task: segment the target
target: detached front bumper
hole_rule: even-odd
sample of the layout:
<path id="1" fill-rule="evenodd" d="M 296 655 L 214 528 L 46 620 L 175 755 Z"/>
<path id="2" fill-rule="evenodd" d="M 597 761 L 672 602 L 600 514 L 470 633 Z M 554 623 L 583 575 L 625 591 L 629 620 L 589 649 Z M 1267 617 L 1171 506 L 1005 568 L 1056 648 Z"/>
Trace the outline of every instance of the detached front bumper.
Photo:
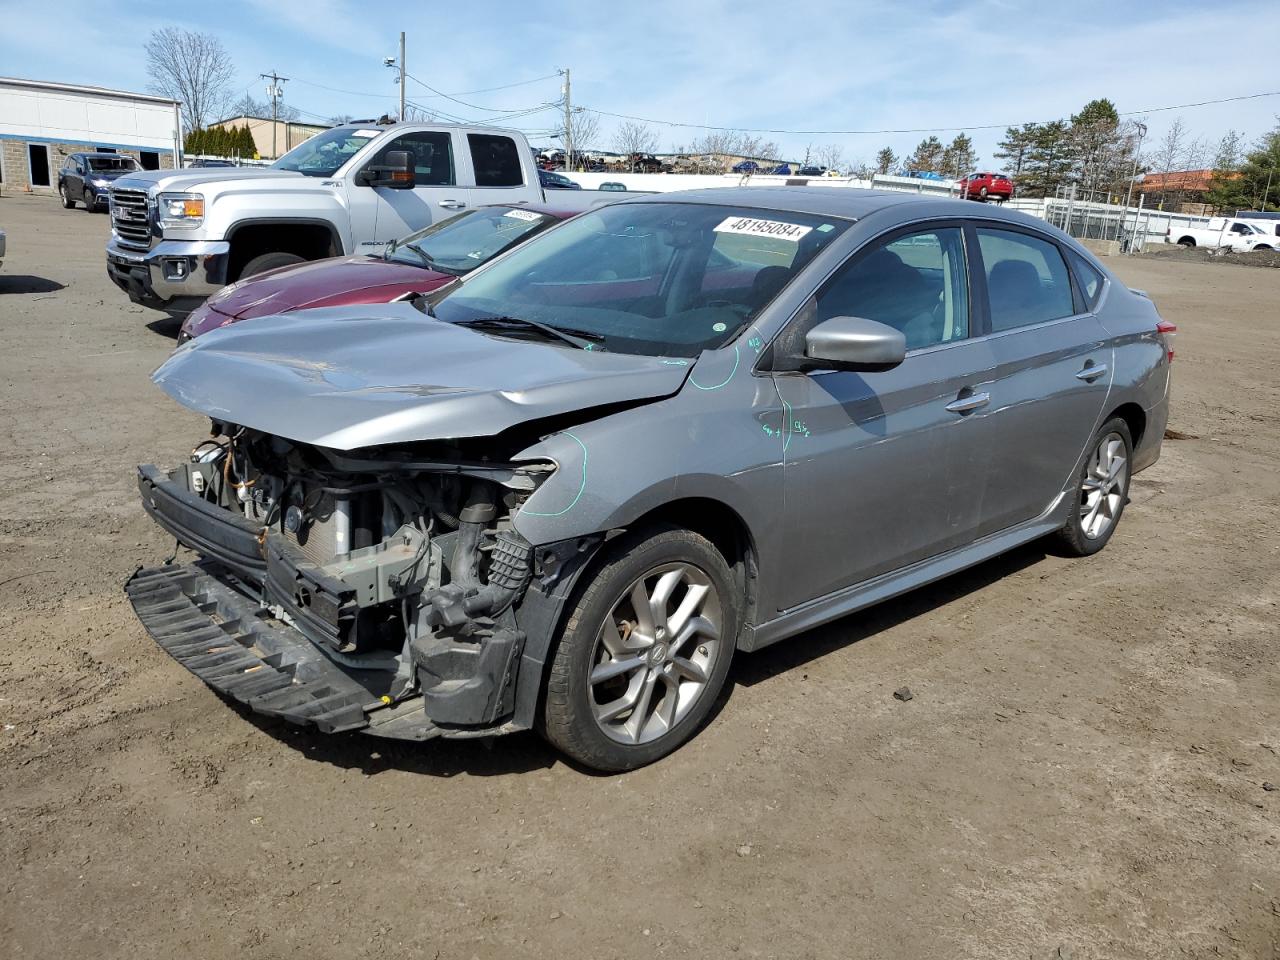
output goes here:
<path id="1" fill-rule="evenodd" d="M 110 280 L 127 293 L 134 302 L 157 309 L 165 309 L 187 303 L 192 306 L 226 284 L 230 244 L 222 241 L 162 241 L 146 252 L 122 246 L 113 236 L 106 248 L 107 273 Z"/>
<path id="2" fill-rule="evenodd" d="M 255 712 L 280 717 L 295 724 L 312 726 L 325 733 L 359 731 L 382 737 L 420 741 L 440 736 L 442 732 L 425 716 L 421 695 L 392 704 L 390 694 L 395 671 L 344 669 L 288 625 L 264 615 L 258 603 L 232 586 L 235 581 L 224 568 L 205 562 L 139 570 L 126 584 L 126 592 L 143 627 L 164 650 L 213 689 L 250 707 Z"/>

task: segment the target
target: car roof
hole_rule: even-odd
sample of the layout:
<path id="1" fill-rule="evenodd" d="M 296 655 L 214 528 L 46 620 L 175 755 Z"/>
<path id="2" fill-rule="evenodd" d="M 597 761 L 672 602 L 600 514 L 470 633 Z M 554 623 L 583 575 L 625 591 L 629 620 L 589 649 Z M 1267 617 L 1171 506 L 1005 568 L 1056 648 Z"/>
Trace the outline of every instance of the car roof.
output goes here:
<path id="1" fill-rule="evenodd" d="M 980 205 L 955 197 L 839 186 L 771 187 L 748 186 L 744 187 L 711 188 L 651 194 L 619 201 L 619 205 L 635 203 L 693 203 L 787 211 L 818 216 L 832 216 L 857 221 L 885 211 L 898 221 L 907 222 L 923 219 L 961 218 L 1008 222 L 1062 237 L 1066 236 L 1045 221 L 1022 212 L 991 204 Z"/>

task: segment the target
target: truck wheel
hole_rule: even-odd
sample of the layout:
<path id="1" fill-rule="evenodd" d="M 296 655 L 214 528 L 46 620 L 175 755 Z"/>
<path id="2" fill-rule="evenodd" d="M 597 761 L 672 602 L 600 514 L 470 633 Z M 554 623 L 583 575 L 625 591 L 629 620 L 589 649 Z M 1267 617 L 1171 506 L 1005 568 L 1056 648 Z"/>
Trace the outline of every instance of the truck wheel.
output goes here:
<path id="1" fill-rule="evenodd" d="M 554 654 L 547 683 L 541 730 L 550 742 L 579 763 L 601 771 L 622 771 L 648 764 L 672 752 L 692 736 L 710 712 L 727 676 L 740 620 L 741 592 L 721 554 L 706 538 L 683 528 L 665 526 L 617 539 L 611 546 L 610 557 L 591 577 L 571 613 Z"/>
<path id="2" fill-rule="evenodd" d="M 1193 248 L 1196 246 L 1196 242 L 1194 238 L 1187 236 L 1178 240 L 1178 245 L 1189 248 Z"/>
<path id="3" fill-rule="evenodd" d="M 65 209 L 73 209 L 75 206 L 75 202 L 67 197 L 65 189 L 63 185 L 59 183 L 58 190 L 62 205 Z"/>
<path id="4" fill-rule="evenodd" d="M 242 279 L 272 270 L 304 262 L 305 258 L 294 254 L 282 252 L 271 252 L 256 257 L 249 261 L 241 271 L 238 279 Z"/>

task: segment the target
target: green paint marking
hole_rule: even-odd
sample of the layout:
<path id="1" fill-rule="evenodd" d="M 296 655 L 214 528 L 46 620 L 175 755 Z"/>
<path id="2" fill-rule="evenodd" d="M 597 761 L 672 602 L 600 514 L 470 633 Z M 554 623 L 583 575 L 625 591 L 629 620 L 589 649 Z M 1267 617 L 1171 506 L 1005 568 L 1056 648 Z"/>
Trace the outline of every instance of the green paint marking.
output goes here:
<path id="1" fill-rule="evenodd" d="M 791 431 L 787 427 L 791 420 L 791 407 L 784 398 L 783 403 L 785 409 L 784 424 L 783 430 L 784 434 L 784 441 L 783 452 L 785 456 L 791 440 Z"/>
<path id="2" fill-rule="evenodd" d="M 735 344 L 734 349 L 735 361 L 733 367 L 728 375 L 721 383 L 711 386 L 705 386 L 698 383 L 690 377 L 689 383 L 698 389 L 706 391 L 715 390 L 727 385 L 735 374 L 740 362 L 740 354 L 738 346 Z"/>
<path id="3" fill-rule="evenodd" d="M 540 512 L 530 511 L 522 507 L 521 512 L 529 516 L 552 518 L 562 516 L 571 510 L 577 503 L 585 490 L 587 479 L 587 449 L 581 440 L 566 430 L 565 435 L 570 437 L 581 447 L 583 456 L 581 484 L 579 489 L 569 504 L 561 510 L 554 512 Z"/>

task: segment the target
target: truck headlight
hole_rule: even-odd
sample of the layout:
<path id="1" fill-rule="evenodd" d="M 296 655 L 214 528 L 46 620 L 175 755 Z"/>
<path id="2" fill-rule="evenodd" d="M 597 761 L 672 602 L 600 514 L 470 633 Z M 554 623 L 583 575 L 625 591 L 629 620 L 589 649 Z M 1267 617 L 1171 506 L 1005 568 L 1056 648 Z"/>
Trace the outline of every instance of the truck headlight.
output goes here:
<path id="1" fill-rule="evenodd" d="M 190 193 L 162 193 L 158 198 L 158 213 L 161 226 L 186 227 L 198 226 L 202 222 L 204 214 L 204 199 L 202 195 Z"/>

